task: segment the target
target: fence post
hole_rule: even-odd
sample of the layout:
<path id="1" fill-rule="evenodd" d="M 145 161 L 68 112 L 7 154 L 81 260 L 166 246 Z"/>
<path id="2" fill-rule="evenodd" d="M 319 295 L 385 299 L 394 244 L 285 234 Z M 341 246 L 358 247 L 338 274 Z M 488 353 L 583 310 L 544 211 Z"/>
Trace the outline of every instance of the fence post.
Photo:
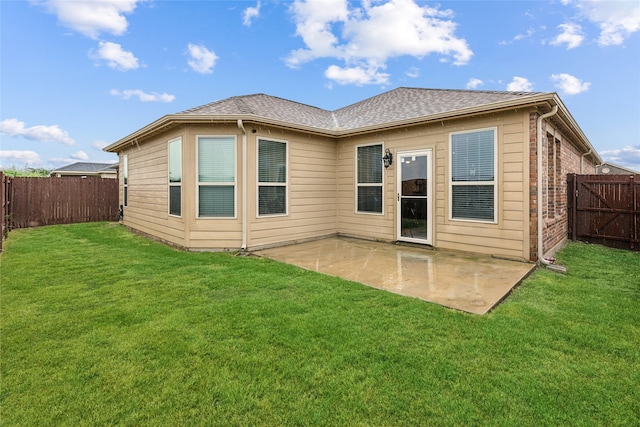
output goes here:
<path id="1" fill-rule="evenodd" d="M 567 196 L 570 198 L 572 207 L 571 216 L 570 220 L 572 224 L 571 231 L 571 240 L 576 242 L 577 238 L 577 226 L 578 228 L 577 219 L 578 200 L 577 193 L 577 178 L 578 178 L 576 174 L 571 174 L 571 181 L 570 194 Z"/>

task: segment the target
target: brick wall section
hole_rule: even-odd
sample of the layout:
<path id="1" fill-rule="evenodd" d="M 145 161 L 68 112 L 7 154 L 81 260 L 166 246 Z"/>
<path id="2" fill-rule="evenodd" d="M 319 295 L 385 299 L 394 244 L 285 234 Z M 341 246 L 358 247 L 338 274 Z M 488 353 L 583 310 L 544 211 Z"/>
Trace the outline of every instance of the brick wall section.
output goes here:
<path id="1" fill-rule="evenodd" d="M 582 152 L 556 128 L 546 120 L 542 125 L 542 150 L 543 166 L 541 172 L 542 176 L 543 238 L 543 252 L 547 253 L 567 237 L 568 229 L 567 202 L 567 189 L 566 180 L 567 174 L 574 173 L 581 174 L 581 166 Z M 537 151 L 536 121 L 540 114 L 536 112 L 530 114 L 530 253 L 530 258 L 533 262 L 537 259 Z M 556 179 L 550 183 L 548 178 L 550 169 L 549 162 L 553 162 L 554 157 L 550 150 L 549 136 L 553 135 L 558 142 L 554 142 L 555 149 L 559 151 L 554 170 Z M 595 165 L 585 157 L 583 174 L 590 174 L 595 173 Z M 549 206 L 554 208 L 553 215 L 549 215 Z"/>

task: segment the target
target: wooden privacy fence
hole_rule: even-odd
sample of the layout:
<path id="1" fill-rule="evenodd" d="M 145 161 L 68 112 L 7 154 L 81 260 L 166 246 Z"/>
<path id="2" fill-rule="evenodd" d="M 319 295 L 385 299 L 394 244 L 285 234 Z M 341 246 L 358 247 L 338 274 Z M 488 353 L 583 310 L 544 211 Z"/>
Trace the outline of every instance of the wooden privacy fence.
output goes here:
<path id="1" fill-rule="evenodd" d="M 579 175 L 571 174 L 567 176 L 568 194 L 567 199 L 569 223 L 569 239 L 591 242 L 622 249 L 640 250 L 640 174 L 632 175 Z"/>
<path id="2" fill-rule="evenodd" d="M 46 178 L 26 177 L 8 177 L 0 173 L 0 177 L 2 181 L 2 226 L 4 238 L 11 229 L 48 225 L 100 221 L 118 221 L 119 207 L 118 180 L 98 177 L 50 177 Z"/>

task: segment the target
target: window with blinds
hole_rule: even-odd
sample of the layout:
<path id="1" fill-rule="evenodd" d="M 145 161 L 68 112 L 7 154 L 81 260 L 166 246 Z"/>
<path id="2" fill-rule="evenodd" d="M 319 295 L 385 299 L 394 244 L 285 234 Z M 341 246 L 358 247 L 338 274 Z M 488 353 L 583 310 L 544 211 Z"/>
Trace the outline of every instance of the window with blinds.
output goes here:
<path id="1" fill-rule="evenodd" d="M 286 215 L 287 211 L 287 143 L 263 139 L 258 139 L 258 216 L 281 215 Z"/>
<path id="2" fill-rule="evenodd" d="M 496 128 L 480 130 L 454 133 L 450 134 L 451 204 L 451 219 L 487 221 L 496 222 L 496 173 L 497 151 Z"/>
<path id="3" fill-rule="evenodd" d="M 198 137 L 198 217 L 217 217 L 230 218 L 235 217 L 235 210 L 236 142 L 234 136 L 224 136 L 222 137 Z"/>
<path id="4" fill-rule="evenodd" d="M 356 211 L 362 213 L 372 213 L 381 214 L 383 211 L 383 205 L 382 201 L 383 195 L 382 168 L 382 144 L 375 144 L 377 145 L 360 146 L 356 148 L 357 160 L 357 182 Z"/>
<path id="5" fill-rule="evenodd" d="M 182 138 L 178 138 L 173 140 L 169 141 L 169 162 L 168 166 L 169 188 L 169 215 L 181 216 L 182 198 L 181 199 L 182 179 Z"/>

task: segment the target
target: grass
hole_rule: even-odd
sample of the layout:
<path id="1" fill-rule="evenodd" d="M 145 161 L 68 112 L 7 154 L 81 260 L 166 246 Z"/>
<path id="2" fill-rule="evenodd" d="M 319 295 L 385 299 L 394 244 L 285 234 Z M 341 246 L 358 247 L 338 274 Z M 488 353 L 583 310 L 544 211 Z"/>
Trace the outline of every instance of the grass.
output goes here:
<path id="1" fill-rule="evenodd" d="M 540 269 L 527 279 L 505 302 L 486 316 L 471 315 L 267 260 L 224 253 L 183 253 L 132 234 L 113 222 L 13 230 L 0 259 L 1 425 L 225 425 L 331 425 L 348 426 L 457 425 L 640 425 L 640 254 L 591 245 L 570 244 L 557 256 L 570 270 L 565 276 Z"/>

